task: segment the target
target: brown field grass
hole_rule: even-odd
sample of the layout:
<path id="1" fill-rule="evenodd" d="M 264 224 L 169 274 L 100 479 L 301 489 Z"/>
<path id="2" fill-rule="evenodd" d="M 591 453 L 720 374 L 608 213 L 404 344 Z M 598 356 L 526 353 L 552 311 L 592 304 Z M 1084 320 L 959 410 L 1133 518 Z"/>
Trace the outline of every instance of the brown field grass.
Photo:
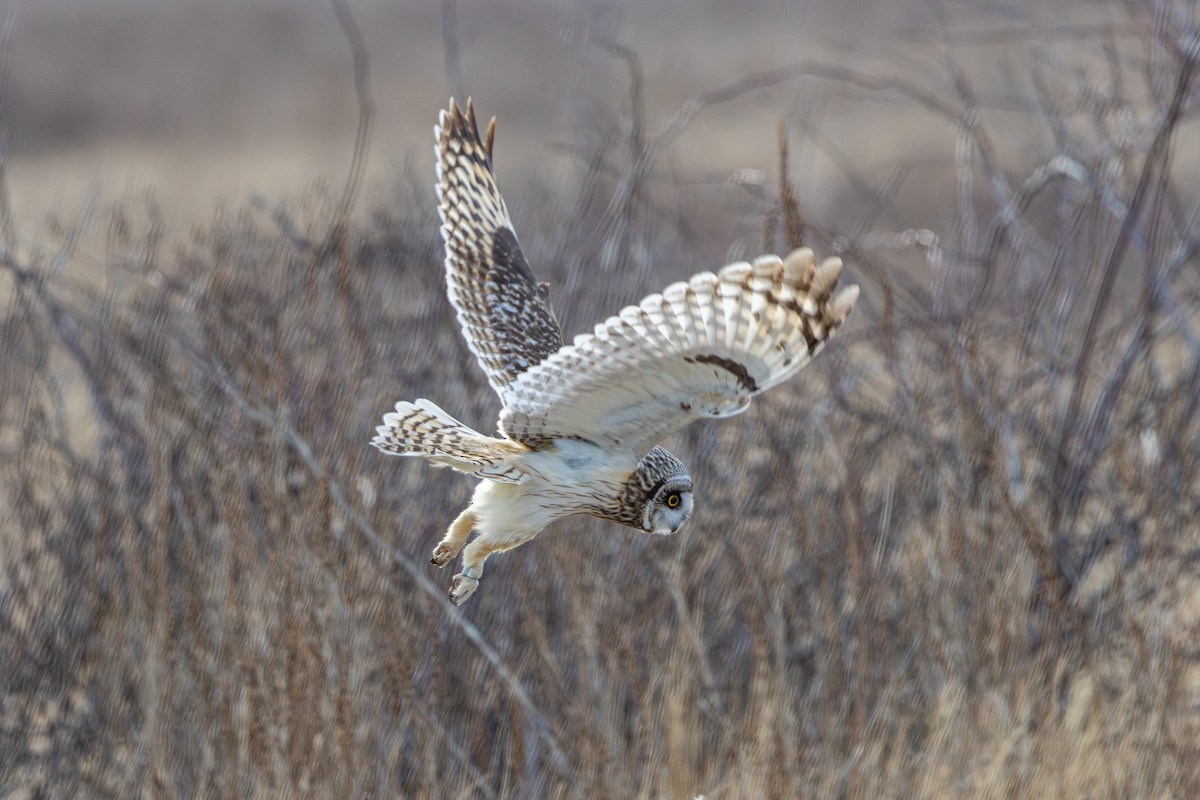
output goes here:
<path id="1" fill-rule="evenodd" d="M 1200 287 L 1197 229 L 1195 19 L 1134 5 L 1081 10 L 1079 26 L 953 25 L 908 38 L 910 61 L 815 61 L 743 81 L 706 100 L 776 102 L 791 160 L 782 179 L 720 186 L 673 149 L 704 125 L 675 107 L 650 115 L 636 55 L 602 44 L 621 69 L 578 89 L 591 99 L 568 138 L 573 158 L 562 176 L 505 170 L 507 108 L 480 103 L 501 116 L 497 163 L 525 247 L 571 333 L 691 271 L 805 239 L 821 253 L 840 251 L 864 295 L 847 331 L 809 369 L 732 421 L 694 426 L 669 443 L 697 479 L 698 514 L 681 535 L 664 540 L 582 518 L 558 524 L 532 544 L 489 562 L 487 580 L 465 608 L 453 608 L 426 556 L 471 490 L 461 477 L 380 455 L 365 445 L 379 417 L 396 399 L 426 396 L 486 431 L 498 408 L 447 312 L 430 172 L 402 170 L 392 187 L 353 194 L 318 186 L 276 208 L 234 207 L 184 236 L 152 201 L 131 200 L 29 231 L 3 215 L 0 436 L 0 795 L 7 797 L 511 797 L 1180 798 L 1200 796 Z M 835 87 L 830 106 L 882 103 L 906 126 L 923 117 L 929 133 L 886 171 L 846 156 L 862 138 L 830 139 L 794 93 L 797 80 Z M 797 162 L 818 153 L 839 170 L 844 193 L 812 202 Z M 978 50 L 1016 48 L 1005 75 L 982 69 Z M 751 164 L 775 171 L 778 153 Z"/>

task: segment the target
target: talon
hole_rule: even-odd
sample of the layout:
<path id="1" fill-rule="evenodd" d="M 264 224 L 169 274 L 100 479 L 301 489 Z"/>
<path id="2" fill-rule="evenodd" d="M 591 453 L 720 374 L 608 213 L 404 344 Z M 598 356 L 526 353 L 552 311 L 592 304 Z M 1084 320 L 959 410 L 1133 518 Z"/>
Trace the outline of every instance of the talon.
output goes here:
<path id="1" fill-rule="evenodd" d="M 465 567 L 464 573 L 459 573 L 453 577 L 449 592 L 449 598 L 456 605 L 460 605 L 472 595 L 479 585 L 479 579 L 465 573 L 470 569 Z"/>
<path id="2" fill-rule="evenodd" d="M 431 563 L 441 568 L 451 561 L 455 554 L 452 548 L 444 544 L 438 544 L 435 548 L 432 554 Z"/>

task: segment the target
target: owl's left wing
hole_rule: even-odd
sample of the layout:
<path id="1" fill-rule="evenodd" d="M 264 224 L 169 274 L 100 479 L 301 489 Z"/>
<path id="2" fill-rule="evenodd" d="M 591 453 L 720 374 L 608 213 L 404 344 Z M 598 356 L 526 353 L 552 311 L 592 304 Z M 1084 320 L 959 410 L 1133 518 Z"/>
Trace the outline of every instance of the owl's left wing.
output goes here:
<path id="1" fill-rule="evenodd" d="M 435 128 L 437 162 L 437 192 L 446 254 L 445 263 L 448 298 L 456 310 L 465 339 L 495 391 L 503 397 L 506 388 L 520 374 L 563 346 L 561 328 L 550 306 L 546 290 L 539 285 L 521 249 L 494 176 L 492 164 L 493 118 L 485 141 L 480 135 L 470 99 L 464 112 L 452 99 Z"/>
<path id="2" fill-rule="evenodd" d="M 848 286 L 835 293 L 842 262 L 832 257 L 816 267 L 811 249 L 793 251 L 785 260 L 773 255 L 724 267 L 718 274 L 702 273 L 628 307 L 516 378 L 505 390 L 500 426 L 511 438 L 533 445 L 552 438 L 577 437 L 642 454 L 673 432 L 696 419 L 731 416 L 745 410 L 751 398 L 793 376 L 806 365 L 843 323 L 858 297 L 858 286 Z"/>

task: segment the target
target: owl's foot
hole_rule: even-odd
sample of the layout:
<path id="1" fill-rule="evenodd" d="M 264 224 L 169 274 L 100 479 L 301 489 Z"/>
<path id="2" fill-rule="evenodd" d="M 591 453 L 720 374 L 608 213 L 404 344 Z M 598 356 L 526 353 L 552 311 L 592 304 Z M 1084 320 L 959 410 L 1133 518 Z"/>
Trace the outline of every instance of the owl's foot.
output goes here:
<path id="1" fill-rule="evenodd" d="M 443 567 L 447 564 L 460 552 L 470 535 L 477 520 L 475 513 L 468 507 L 453 522 L 442 539 L 432 551 L 431 562 L 439 568 Z"/>
<path id="2" fill-rule="evenodd" d="M 458 574 L 453 577 L 449 593 L 450 600 L 456 605 L 460 605 L 464 602 L 475 592 L 479 585 L 479 579 L 473 569 L 465 566 L 463 572 Z"/>
<path id="3" fill-rule="evenodd" d="M 454 548 L 444 543 L 439 543 L 432 552 L 431 563 L 441 568 L 445 566 L 456 556 L 458 551 Z"/>

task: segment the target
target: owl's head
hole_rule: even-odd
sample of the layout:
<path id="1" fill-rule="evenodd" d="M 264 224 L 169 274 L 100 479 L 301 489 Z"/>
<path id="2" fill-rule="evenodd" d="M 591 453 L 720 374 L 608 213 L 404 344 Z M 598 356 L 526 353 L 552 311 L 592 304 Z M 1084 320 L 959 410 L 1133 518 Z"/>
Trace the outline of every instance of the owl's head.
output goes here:
<path id="1" fill-rule="evenodd" d="M 692 479 L 680 460 L 661 447 L 656 447 L 645 456 L 624 483 L 613 507 L 601 509 L 597 515 L 649 533 L 668 535 L 677 532 L 689 519 L 693 510 Z"/>
<path id="2" fill-rule="evenodd" d="M 648 497 L 643 512 L 643 531 L 661 535 L 675 534 L 689 519 L 693 511 L 692 479 L 685 473 L 665 479 Z"/>

